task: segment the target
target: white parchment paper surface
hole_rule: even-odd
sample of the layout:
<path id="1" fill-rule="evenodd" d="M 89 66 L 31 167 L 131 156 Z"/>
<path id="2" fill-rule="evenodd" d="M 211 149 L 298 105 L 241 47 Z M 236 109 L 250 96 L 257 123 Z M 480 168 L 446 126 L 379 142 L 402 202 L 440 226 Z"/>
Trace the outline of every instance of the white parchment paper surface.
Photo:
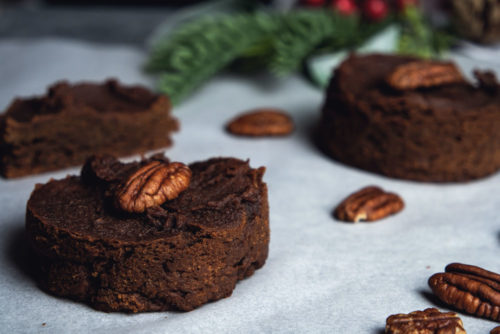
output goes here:
<path id="1" fill-rule="evenodd" d="M 499 198 L 500 174 L 470 183 L 441 185 L 394 180 L 351 168 L 332 161 L 317 150 L 310 140 L 310 133 L 318 118 L 323 94 L 299 77 L 279 80 L 266 76 L 247 78 L 221 75 L 174 110 L 183 128 L 174 136 L 175 144 L 166 154 L 174 160 L 190 162 L 216 156 L 232 156 L 250 160 L 252 167 L 267 166 L 265 178 L 269 188 L 271 237 L 270 254 L 266 265 L 251 277 L 239 283 L 231 297 L 207 305 L 188 313 L 164 312 L 132 315 L 102 313 L 82 304 L 51 296 L 41 291 L 26 272 L 23 238 L 25 205 L 35 184 L 79 172 L 78 168 L 13 180 L 0 180 L 0 333 L 351 333 L 382 333 L 387 315 L 435 306 L 445 311 L 447 307 L 435 303 L 426 282 L 433 273 L 442 271 L 447 263 L 456 262 L 474 264 L 496 272 L 500 272 L 500 202 Z M 116 77 L 125 83 L 141 83 L 153 87 L 153 82 L 140 71 L 146 56 L 142 50 L 115 46 L 111 47 L 64 40 L 0 40 L 0 110 L 5 108 L 15 96 L 27 96 L 44 93 L 48 85 L 63 78 L 71 81 L 94 80 Z M 374 184 L 401 194 L 407 206 L 400 214 L 372 224 L 347 224 L 336 221 L 331 217 L 332 208 L 347 195 L 364 186 Z M 241 111 L 266 106 L 288 109 L 296 121 L 297 130 L 291 137 L 277 139 L 243 139 L 230 136 L 224 130 L 224 123 Z M 487 333 L 498 323 L 461 314 L 467 333 Z M 467 74 L 474 67 L 494 67 L 499 74 L 499 66 L 485 61 L 477 62 L 463 56 L 455 56 Z"/>

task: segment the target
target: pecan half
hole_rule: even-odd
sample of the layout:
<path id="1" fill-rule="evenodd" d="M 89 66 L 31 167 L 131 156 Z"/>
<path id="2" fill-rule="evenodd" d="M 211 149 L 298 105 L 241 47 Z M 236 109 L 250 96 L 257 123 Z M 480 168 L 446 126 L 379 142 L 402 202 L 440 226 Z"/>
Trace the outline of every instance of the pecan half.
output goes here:
<path id="1" fill-rule="evenodd" d="M 244 136 L 283 136 L 292 133 L 294 129 L 294 124 L 292 119 L 286 112 L 276 109 L 258 109 L 253 111 L 240 115 L 228 123 L 227 130 L 232 134 Z"/>
<path id="2" fill-rule="evenodd" d="M 410 90 L 425 87 L 429 87 L 464 82 L 466 82 L 456 65 L 452 63 L 429 61 L 415 61 L 397 66 L 393 72 L 387 77 L 388 84 L 393 88 L 399 90 Z"/>
<path id="3" fill-rule="evenodd" d="M 368 221 L 373 221 L 381 219 L 401 211 L 404 207 L 404 202 L 397 194 L 385 192 L 381 188 L 374 186 L 368 186 L 350 195 L 338 205 L 334 212 L 334 216 L 339 220 L 351 222 Z"/>
<path id="4" fill-rule="evenodd" d="M 466 334 L 463 324 L 461 320 L 456 313 L 450 312 L 443 313 L 435 308 L 429 308 L 423 311 L 415 311 L 408 314 L 398 314 L 389 316 L 386 321 L 386 326 L 385 333 L 390 334 Z"/>
<path id="5" fill-rule="evenodd" d="M 430 277 L 428 283 L 435 295 L 444 302 L 458 309 L 479 317 L 488 318 L 496 321 L 500 321 L 500 275 L 475 266 L 457 263 L 451 263 L 445 269 L 446 273 L 437 273 Z"/>
<path id="6" fill-rule="evenodd" d="M 500 334 L 500 326 L 493 328 L 490 332 L 490 334 Z"/>
<path id="7" fill-rule="evenodd" d="M 128 212 L 140 213 L 151 207 L 160 205 L 166 201 L 175 198 L 190 185 L 191 174 L 191 170 L 184 164 L 177 162 L 169 163 L 161 161 L 153 160 L 140 168 L 126 179 L 124 183 L 117 187 L 115 194 L 115 203 L 118 208 Z"/>

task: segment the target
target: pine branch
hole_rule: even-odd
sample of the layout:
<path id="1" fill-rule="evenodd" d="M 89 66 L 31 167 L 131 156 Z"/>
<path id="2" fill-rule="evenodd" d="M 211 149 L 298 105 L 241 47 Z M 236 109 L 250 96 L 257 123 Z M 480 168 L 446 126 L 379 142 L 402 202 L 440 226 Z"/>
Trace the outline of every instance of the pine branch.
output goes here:
<path id="1" fill-rule="evenodd" d="M 344 33 L 350 30 L 335 29 L 338 22 L 336 16 L 331 12 L 320 10 L 290 12 L 283 20 L 283 27 L 279 30 L 276 38 L 273 44 L 274 52 L 274 56 L 269 65 L 272 72 L 279 75 L 287 74 L 298 69 L 306 57 L 313 52 L 316 47 L 322 42 L 337 32 Z"/>
<path id="2" fill-rule="evenodd" d="M 299 69 L 306 58 L 315 52 L 329 52 L 358 46 L 369 37 L 378 32 L 394 21 L 391 17 L 380 23 L 365 23 L 356 16 L 345 17 L 329 10 L 311 10 L 301 9 L 282 14 L 264 12 L 229 14 L 202 18 L 183 25 L 172 35 L 160 41 L 153 49 L 146 69 L 160 74 L 158 89 L 169 96 L 175 105 L 213 75 L 232 64 L 233 68 L 251 70 L 258 68 L 267 68 L 277 75 L 284 75 Z M 409 8 L 401 23 L 402 29 L 398 47 L 400 52 L 429 57 L 433 54 L 449 47 L 450 39 L 446 35 L 433 32 L 423 16 L 416 8 Z"/>
<path id="3" fill-rule="evenodd" d="M 293 13 L 285 18 L 284 37 L 277 38 L 275 45 L 275 58 L 271 64 L 271 70 L 278 75 L 282 75 L 290 73 L 299 69 L 304 60 L 313 53 L 322 52 L 320 53 L 333 52 L 346 48 L 351 49 L 360 45 L 368 38 L 387 27 L 394 20 L 390 17 L 381 22 L 373 23 L 366 23 L 360 20 L 359 16 L 346 16 L 330 11 L 315 11 Z"/>
<path id="4" fill-rule="evenodd" d="M 401 34 L 398 43 L 397 53 L 413 55 L 419 56 L 423 58 L 429 58 L 439 56 L 443 52 L 451 47 L 455 41 L 451 34 L 442 30 L 434 29 L 427 21 L 422 12 L 415 7 L 409 6 L 405 10 L 401 27 Z"/>
<path id="5" fill-rule="evenodd" d="M 223 15 L 204 19 L 186 24 L 177 33 L 155 47 L 153 51 L 149 62 L 146 67 L 149 71 L 162 73 L 159 82 L 159 90 L 170 96 L 174 104 L 176 104 L 200 85 L 235 59 L 242 53 L 275 29 L 274 14 L 259 13 L 251 14 Z"/>

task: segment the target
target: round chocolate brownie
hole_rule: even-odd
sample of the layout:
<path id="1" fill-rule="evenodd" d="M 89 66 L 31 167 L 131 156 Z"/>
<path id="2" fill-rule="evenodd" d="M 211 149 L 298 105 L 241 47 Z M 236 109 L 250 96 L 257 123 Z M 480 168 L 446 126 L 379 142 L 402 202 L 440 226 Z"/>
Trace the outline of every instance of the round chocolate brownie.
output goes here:
<path id="1" fill-rule="evenodd" d="M 252 169 L 247 162 L 231 158 L 218 158 L 189 165 L 192 175 L 188 187 L 175 198 L 155 206 L 149 206 L 142 212 L 131 213 L 118 209 L 113 198 L 117 186 L 140 169 L 154 161 L 169 164 L 164 156 L 154 156 L 143 161 L 124 164 L 109 156 L 97 156 L 89 159 L 83 168 L 81 176 L 70 176 L 62 180 L 53 180 L 44 185 L 37 185 L 27 204 L 26 228 L 29 241 L 38 259 L 39 267 L 38 279 L 42 288 L 51 293 L 87 303 L 98 310 L 132 312 L 171 310 L 189 311 L 207 302 L 230 296 L 237 281 L 253 274 L 255 270 L 263 266 L 268 255 L 269 233 L 267 188 L 262 179 L 265 168 Z"/>
<path id="2" fill-rule="evenodd" d="M 464 79 L 454 64 L 434 61 L 425 61 L 406 56 L 374 55 L 359 56 L 351 55 L 335 72 L 328 89 L 323 109 L 318 142 L 325 152 L 335 159 L 346 164 L 392 177 L 422 181 L 441 182 L 465 181 L 486 176 L 500 169 L 500 87 L 493 72 L 475 72 L 478 83 L 472 84 Z"/>

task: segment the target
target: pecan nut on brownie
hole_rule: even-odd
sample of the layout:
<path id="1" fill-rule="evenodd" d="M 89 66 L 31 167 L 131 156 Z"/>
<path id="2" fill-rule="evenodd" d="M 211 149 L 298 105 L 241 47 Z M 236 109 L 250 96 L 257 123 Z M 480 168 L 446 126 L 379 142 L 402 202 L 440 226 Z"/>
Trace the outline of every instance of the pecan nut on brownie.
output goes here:
<path id="1" fill-rule="evenodd" d="M 237 281 L 253 274 L 255 270 L 263 266 L 267 257 L 270 233 L 267 188 L 262 179 L 265 168 L 252 169 L 247 162 L 232 158 L 216 158 L 186 166 L 179 163 L 171 163 L 160 154 L 139 162 L 123 163 L 110 156 L 95 156 L 86 161 L 80 176 L 71 176 L 36 186 L 27 205 L 26 228 L 29 242 L 37 258 L 37 277 L 41 287 L 52 294 L 84 302 L 99 310 L 130 312 L 173 310 L 189 311 L 205 303 L 230 296 Z"/>
<path id="2" fill-rule="evenodd" d="M 476 82 L 466 81 L 454 63 L 449 62 L 427 61 L 405 56 L 383 55 L 369 55 L 361 56 L 351 55 L 335 72 L 327 91 L 320 124 L 319 144 L 326 153 L 338 161 L 363 169 L 391 177 L 421 181 L 438 182 L 465 181 L 480 178 L 493 173 L 500 168 L 500 86 L 493 72 L 475 72 Z"/>
<path id="3" fill-rule="evenodd" d="M 167 96 L 155 94 L 143 86 L 127 86 L 119 84 L 116 80 L 108 80 L 103 83 L 86 82 L 75 84 L 61 82 L 51 86 L 45 96 L 15 100 L 5 112 L 0 115 L 0 174 L 7 178 L 19 177 L 83 164 L 86 158 L 92 154 L 111 154 L 119 156 L 126 156 L 151 150 L 170 146 L 172 142 L 170 135 L 179 128 L 178 121 L 170 115 L 171 105 Z"/>

